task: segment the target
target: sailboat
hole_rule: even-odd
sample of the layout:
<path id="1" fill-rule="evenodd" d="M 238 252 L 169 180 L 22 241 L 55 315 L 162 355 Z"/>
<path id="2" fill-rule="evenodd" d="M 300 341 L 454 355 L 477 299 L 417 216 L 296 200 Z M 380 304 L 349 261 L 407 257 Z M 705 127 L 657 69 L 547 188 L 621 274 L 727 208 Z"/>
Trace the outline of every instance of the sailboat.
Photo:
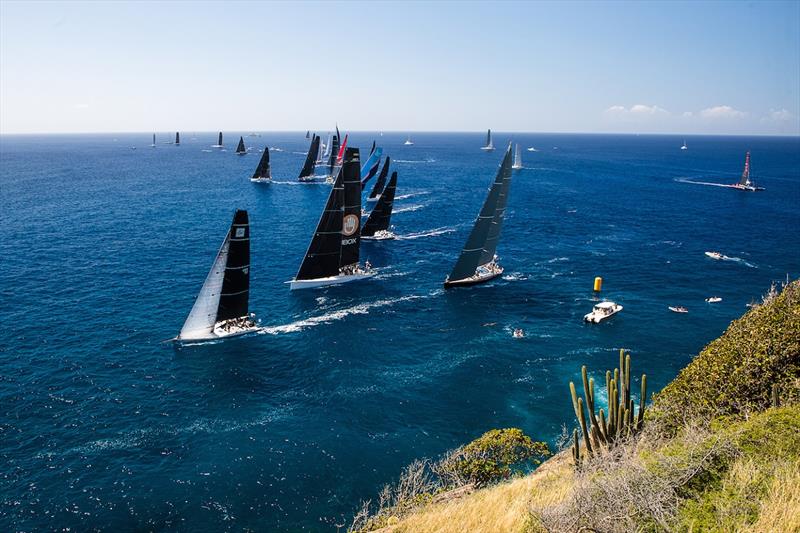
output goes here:
<path id="1" fill-rule="evenodd" d="M 412 141 L 410 136 L 408 136 L 406 142 L 405 140 L 404 145 L 409 146 L 415 145 L 414 144 L 414 142 Z"/>
<path id="2" fill-rule="evenodd" d="M 495 149 L 492 138 L 491 132 L 490 128 L 487 132 L 486 146 L 481 147 L 481 150 L 486 151 L 494 151 Z"/>
<path id="3" fill-rule="evenodd" d="M 154 148 L 156 147 L 156 135 L 157 134 L 153 133 L 152 138 L 152 144 L 150 146 Z"/>
<path id="4" fill-rule="evenodd" d="M 334 169 L 336 165 L 337 159 L 339 155 L 340 145 L 340 135 L 337 127 L 336 134 L 332 137 L 330 150 L 328 162 L 328 177 L 332 177 L 334 173 Z"/>
<path id="5" fill-rule="evenodd" d="M 179 132 L 176 132 L 175 143 L 173 144 L 177 145 L 180 145 L 180 136 Z"/>
<path id="6" fill-rule="evenodd" d="M 739 182 L 734 184 L 730 186 L 740 190 L 753 192 L 766 190 L 762 187 L 758 187 L 751 181 L 750 176 L 750 152 L 747 150 L 746 155 L 744 170 Z"/>
<path id="7" fill-rule="evenodd" d="M 240 136 L 240 139 L 236 149 L 236 154 L 239 155 L 246 155 L 247 151 L 242 136 Z"/>
<path id="8" fill-rule="evenodd" d="M 212 148 L 223 148 L 223 137 L 222 132 L 219 132 L 218 139 L 218 141 L 216 145 L 212 145 Z"/>
<path id="9" fill-rule="evenodd" d="M 337 176 L 320 219 L 300 268 L 294 279 L 288 282 L 292 290 L 319 287 L 340 284 L 367 278 L 373 275 L 368 266 L 363 270 L 359 263 L 360 244 L 361 188 L 359 179 L 360 161 L 358 148 L 347 148 L 342 169 Z"/>
<path id="10" fill-rule="evenodd" d="M 301 181 L 310 181 L 314 179 L 314 167 L 320 141 L 319 137 L 314 134 L 312 138 L 307 156 L 298 178 Z"/>
<path id="11" fill-rule="evenodd" d="M 270 158 L 268 145 L 265 147 L 260 160 L 253 175 L 250 179 L 251 182 L 260 183 L 269 183 L 272 181 L 271 177 Z"/>
<path id="12" fill-rule="evenodd" d="M 373 202 L 377 201 L 383 192 L 387 177 L 390 163 L 390 159 L 387 155 L 383 166 L 376 182 L 367 198 L 367 202 Z"/>
<path id="13" fill-rule="evenodd" d="M 688 148 L 688 147 L 684 138 L 683 144 L 680 149 L 683 150 L 687 150 Z"/>
<path id="14" fill-rule="evenodd" d="M 305 136 L 306 139 L 309 139 L 310 137 L 310 132 L 308 129 Z"/>
<path id="15" fill-rule="evenodd" d="M 193 342 L 219 339 L 252 333 L 259 330 L 254 314 L 249 313 L 250 232 L 247 210 L 236 210 L 232 223 L 208 275 L 178 336 L 172 340 L 179 342 Z"/>
<path id="16" fill-rule="evenodd" d="M 445 288 L 473 285 L 487 281 L 499 276 L 503 273 L 503 268 L 497 264 L 497 258 L 495 254 L 504 217 L 509 191 L 511 179 L 511 143 L 508 147 L 495 179 L 489 191 L 486 199 L 465 245 L 452 271 L 444 283 Z"/>
<path id="17" fill-rule="evenodd" d="M 383 149 L 380 147 L 375 147 L 374 144 L 370 155 L 362 167 L 360 176 L 362 188 L 364 187 L 369 180 L 377 174 Z"/>
<path id="18" fill-rule="evenodd" d="M 333 183 L 340 172 L 343 164 L 344 155 L 346 151 L 348 139 L 348 135 L 345 135 L 335 160 L 332 163 L 329 174 L 326 179 L 326 183 Z"/>
<path id="19" fill-rule="evenodd" d="M 518 170 L 523 168 L 522 157 L 520 146 L 518 143 L 515 150 L 514 162 L 511 169 Z"/>
<path id="20" fill-rule="evenodd" d="M 394 235 L 390 230 L 390 221 L 395 194 L 397 177 L 397 172 L 394 170 L 388 183 L 379 198 L 374 208 L 370 214 L 364 226 L 362 233 L 362 238 L 378 240 L 393 239 Z"/>
<path id="21" fill-rule="evenodd" d="M 322 142 L 321 136 L 318 136 L 319 141 L 320 141 L 316 155 L 315 161 L 314 162 L 315 166 L 322 166 L 326 164 L 325 157 L 325 151 L 326 147 L 324 142 Z"/>

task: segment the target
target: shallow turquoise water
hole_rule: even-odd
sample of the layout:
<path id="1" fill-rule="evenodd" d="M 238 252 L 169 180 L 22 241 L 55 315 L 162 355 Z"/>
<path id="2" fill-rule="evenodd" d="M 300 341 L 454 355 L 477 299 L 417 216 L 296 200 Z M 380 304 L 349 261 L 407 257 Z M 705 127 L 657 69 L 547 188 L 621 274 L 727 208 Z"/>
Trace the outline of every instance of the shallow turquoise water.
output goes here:
<path id="1" fill-rule="evenodd" d="M 351 133 L 350 142 L 367 149 L 375 137 L 399 173 L 394 225 L 399 241 L 363 243 L 362 255 L 381 270 L 376 280 L 325 290 L 290 293 L 284 283 L 295 274 L 329 188 L 294 183 L 308 142 L 299 133 L 273 133 L 245 141 L 282 148 L 271 155 L 276 183 L 265 187 L 247 181 L 258 157 L 233 155 L 234 134 L 227 134 L 228 152 L 205 152 L 216 135 L 182 133 L 183 145 L 149 148 L 150 135 L 0 136 L 0 322 L 4 326 L 0 359 L 0 456 L 6 466 L 0 478 L 0 524 L 3 530 L 71 529 L 331 530 L 414 458 L 437 455 L 494 427 L 519 426 L 536 438 L 552 441 L 573 420 L 567 385 L 585 363 L 598 372 L 614 366 L 620 346 L 633 351 L 635 374 L 647 371 L 652 390 L 657 390 L 776 280 L 798 276 L 800 251 L 800 141 L 796 138 L 689 137 L 689 151 L 678 150 L 684 137 L 516 134 L 515 140 L 540 151 L 523 153 L 525 169 L 515 173 L 499 253 L 507 275 L 485 286 L 444 292 L 440 286 L 459 252 L 503 153 L 478 151 L 484 134 L 415 134 L 415 147 L 402 146 L 406 134 Z M 252 309 L 260 315 L 267 333 L 250 339 L 178 350 L 159 342 L 176 335 L 208 270 L 235 208 L 249 209 L 252 227 Z M 593 306 L 592 281 L 596 274 L 605 278 L 603 295 L 624 305 L 624 312 L 600 326 L 583 325 L 580 318 Z M 687 183 L 693 181 L 729 183 L 738 179 L 746 150 L 752 150 L 754 176 L 767 190 L 756 194 Z M 717 250 L 737 260 L 718 262 L 703 256 L 705 250 Z M 667 305 L 687 305 L 688 315 L 670 314 Z M 526 339 L 511 338 L 515 327 L 525 329 Z M 703 302 L 711 294 L 724 297 L 718 305 Z M 510 135 L 496 134 L 496 146 L 503 147 Z"/>

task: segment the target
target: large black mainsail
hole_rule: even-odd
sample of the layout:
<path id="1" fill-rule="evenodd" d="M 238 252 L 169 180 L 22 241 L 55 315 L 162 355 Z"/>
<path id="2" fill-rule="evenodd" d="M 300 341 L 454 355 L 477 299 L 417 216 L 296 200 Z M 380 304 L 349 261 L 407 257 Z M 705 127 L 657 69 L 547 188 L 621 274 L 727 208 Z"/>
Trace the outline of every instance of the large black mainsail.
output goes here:
<path id="1" fill-rule="evenodd" d="M 314 176 L 314 165 L 319 148 L 320 138 L 314 134 L 312 138 L 308 153 L 304 164 L 302 168 L 298 179 L 303 180 L 310 178 Z"/>
<path id="2" fill-rule="evenodd" d="M 397 178 L 397 172 L 394 171 L 378 201 L 368 218 L 363 228 L 362 235 L 366 237 L 374 236 L 379 231 L 388 231 L 390 226 L 390 221 L 395 194 Z"/>
<path id="3" fill-rule="evenodd" d="M 221 131 L 220 130 L 218 137 L 218 141 L 217 146 L 223 146 L 223 135 Z"/>
<path id="4" fill-rule="evenodd" d="M 216 322 L 248 316 L 249 286 L 250 256 L 250 232 L 247 210 L 237 210 L 234 217 L 229 236 L 229 242 L 228 255 L 222 285 L 216 319 Z"/>
<path id="5" fill-rule="evenodd" d="M 466 282 L 477 274 L 478 268 L 487 265 L 493 261 L 503 219 L 511 178 L 511 145 L 509 145 L 494 181 L 467 241 L 453 269 L 445 282 L 445 286 Z"/>
<path id="6" fill-rule="evenodd" d="M 370 193 L 367 199 L 374 200 L 380 195 L 383 190 L 386 183 L 386 177 L 387 177 L 390 164 L 390 157 L 387 156 L 383 166 L 377 180 Z"/>
<path id="7" fill-rule="evenodd" d="M 340 267 L 353 265 L 357 266 L 359 261 L 361 218 L 362 207 L 361 203 L 360 156 L 358 148 L 347 148 L 342 171 L 344 192 L 344 199 Z"/>
<path id="8" fill-rule="evenodd" d="M 329 175 L 332 176 L 338 155 L 340 143 L 339 133 L 337 127 L 337 132 L 332 140 L 332 145 L 331 149 L 328 163 L 329 169 Z"/>
<path id="9" fill-rule="evenodd" d="M 271 178 L 270 158 L 268 146 L 265 146 L 262 156 L 251 179 L 255 181 L 262 180 L 270 180 Z"/>
<path id="10" fill-rule="evenodd" d="M 180 136 L 179 132 L 176 132 L 175 144 L 178 145 L 180 145 Z"/>
<path id="11" fill-rule="evenodd" d="M 244 137 L 240 136 L 240 139 L 236 149 L 236 153 L 240 155 L 245 154 L 246 152 L 245 144 L 244 143 L 243 138 Z"/>

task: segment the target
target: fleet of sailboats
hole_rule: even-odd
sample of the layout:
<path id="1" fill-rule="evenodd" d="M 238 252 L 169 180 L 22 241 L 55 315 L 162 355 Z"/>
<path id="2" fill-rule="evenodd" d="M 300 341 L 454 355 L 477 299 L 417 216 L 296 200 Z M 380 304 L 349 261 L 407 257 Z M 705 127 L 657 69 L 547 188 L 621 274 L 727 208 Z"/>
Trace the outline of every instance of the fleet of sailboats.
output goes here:
<path id="1" fill-rule="evenodd" d="M 503 269 L 497 262 L 496 250 L 503 221 L 508 197 L 511 179 L 511 144 L 509 144 L 502 162 L 484 203 L 466 243 L 455 265 L 444 283 L 445 288 L 472 285 L 485 282 L 497 277 L 503 273 Z"/>
<path id="2" fill-rule="evenodd" d="M 255 332 L 259 329 L 254 314 L 249 312 L 250 232 L 248 213 L 244 210 L 236 210 L 230 228 L 190 312 L 178 336 L 172 339 L 178 343 L 205 341 L 237 336 Z"/>

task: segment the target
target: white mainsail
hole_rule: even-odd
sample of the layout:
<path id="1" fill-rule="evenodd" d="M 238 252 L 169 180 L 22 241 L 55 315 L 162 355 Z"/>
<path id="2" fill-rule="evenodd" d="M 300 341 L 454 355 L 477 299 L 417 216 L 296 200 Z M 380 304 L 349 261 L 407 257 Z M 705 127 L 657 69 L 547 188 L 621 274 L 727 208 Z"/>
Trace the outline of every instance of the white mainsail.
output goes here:
<path id="1" fill-rule="evenodd" d="M 516 145 L 514 162 L 512 166 L 512 169 L 521 169 L 523 168 L 521 151 L 520 146 L 519 144 Z"/>
<path id="2" fill-rule="evenodd" d="M 212 333 L 216 320 L 230 243 L 230 231 L 224 241 L 218 253 L 213 265 L 181 330 L 179 338 L 186 340 L 208 338 Z"/>

